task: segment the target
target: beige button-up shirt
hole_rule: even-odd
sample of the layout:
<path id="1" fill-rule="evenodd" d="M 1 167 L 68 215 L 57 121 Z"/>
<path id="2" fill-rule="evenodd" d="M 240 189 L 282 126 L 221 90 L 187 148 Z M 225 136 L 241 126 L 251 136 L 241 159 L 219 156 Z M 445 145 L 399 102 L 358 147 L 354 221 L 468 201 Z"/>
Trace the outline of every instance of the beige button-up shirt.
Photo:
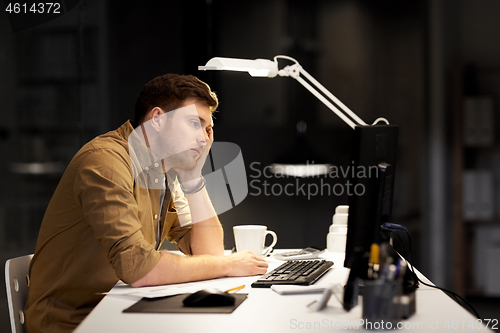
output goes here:
<path id="1" fill-rule="evenodd" d="M 164 202 L 160 206 L 161 188 L 147 188 L 139 183 L 134 176 L 137 166 L 132 163 L 129 151 L 128 138 L 134 129 L 128 121 L 119 128 L 97 137 L 82 147 L 69 164 L 49 204 L 41 225 L 35 253 L 30 268 L 30 289 L 26 305 L 27 332 L 71 332 L 103 297 L 102 293 L 109 291 L 119 279 L 131 284 L 146 275 L 157 263 L 160 257 L 158 249 L 165 238 L 175 243 L 182 252 L 190 255 L 190 215 L 186 200 L 171 178 L 163 174 L 161 164 L 155 161 L 149 166 L 142 165 L 141 177 L 146 177 L 146 184 L 151 179 L 170 180 L 163 186 L 166 190 Z"/>

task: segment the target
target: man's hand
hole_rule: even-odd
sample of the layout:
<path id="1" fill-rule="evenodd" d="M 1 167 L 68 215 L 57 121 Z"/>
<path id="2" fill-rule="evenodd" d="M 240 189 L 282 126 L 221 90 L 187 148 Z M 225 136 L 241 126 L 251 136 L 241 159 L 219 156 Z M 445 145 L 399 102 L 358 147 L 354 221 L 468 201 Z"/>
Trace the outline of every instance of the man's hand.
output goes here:
<path id="1" fill-rule="evenodd" d="M 204 165 L 212 144 L 214 141 L 214 135 L 213 128 L 209 128 L 211 129 L 207 129 L 207 133 L 205 137 L 205 143 L 199 148 L 203 150 L 197 161 L 193 168 L 189 169 L 185 169 L 175 168 L 175 169 L 183 185 L 187 188 L 197 186 L 201 172 Z"/>
<path id="2" fill-rule="evenodd" d="M 228 276 L 241 276 L 262 275 L 267 272 L 268 265 L 265 259 L 258 257 L 251 252 L 247 251 L 247 252 L 236 253 L 223 258 L 229 262 Z"/>

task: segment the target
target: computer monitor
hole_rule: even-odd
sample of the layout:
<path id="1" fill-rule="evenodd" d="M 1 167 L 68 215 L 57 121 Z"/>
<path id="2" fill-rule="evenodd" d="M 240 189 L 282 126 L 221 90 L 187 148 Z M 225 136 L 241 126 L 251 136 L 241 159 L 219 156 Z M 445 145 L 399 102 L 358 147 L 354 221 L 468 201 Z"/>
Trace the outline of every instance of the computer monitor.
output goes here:
<path id="1" fill-rule="evenodd" d="M 380 225 L 391 221 L 394 181 L 396 162 L 398 125 L 385 125 L 355 126 L 352 144 L 352 169 L 350 181 L 354 190 L 352 194 L 348 199 L 349 209 L 346 254 L 344 266 L 352 268 L 355 256 L 360 265 L 368 264 L 368 255 L 372 243 L 381 243 Z"/>

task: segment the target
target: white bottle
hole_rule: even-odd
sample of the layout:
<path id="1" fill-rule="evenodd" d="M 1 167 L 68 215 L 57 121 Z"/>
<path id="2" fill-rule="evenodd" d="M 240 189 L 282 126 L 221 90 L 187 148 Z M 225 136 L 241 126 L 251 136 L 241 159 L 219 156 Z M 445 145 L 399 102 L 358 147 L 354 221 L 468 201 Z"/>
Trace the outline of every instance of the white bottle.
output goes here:
<path id="1" fill-rule="evenodd" d="M 334 252 L 345 252 L 347 232 L 348 210 L 348 206 L 344 205 L 336 207 L 335 213 L 332 219 L 332 224 L 329 229 L 329 232 L 327 236 L 327 251 Z"/>

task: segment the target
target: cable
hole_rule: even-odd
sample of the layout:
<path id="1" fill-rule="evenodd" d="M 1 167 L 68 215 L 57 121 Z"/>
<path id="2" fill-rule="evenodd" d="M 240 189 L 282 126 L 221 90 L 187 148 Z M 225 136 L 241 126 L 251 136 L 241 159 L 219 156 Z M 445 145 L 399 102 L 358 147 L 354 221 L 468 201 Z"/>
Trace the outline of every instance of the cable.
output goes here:
<path id="1" fill-rule="evenodd" d="M 277 59 L 284 59 L 289 60 L 295 63 L 296 64 L 298 64 L 298 61 L 295 59 L 291 57 L 284 55 L 276 55 L 274 58 L 274 60 L 277 64 Z"/>
<path id="2" fill-rule="evenodd" d="M 416 277 L 417 281 L 421 283 L 426 286 L 438 289 L 446 293 L 450 298 L 454 299 L 457 303 L 463 307 L 459 300 L 462 300 L 473 312 L 478 319 L 482 319 L 478 313 L 472 305 L 461 296 L 454 292 L 438 286 L 429 284 L 421 280 L 415 272 L 413 268 L 413 264 L 411 263 L 412 251 L 412 245 L 411 236 L 407 229 L 401 225 L 389 223 L 385 223 L 380 227 L 384 230 L 388 231 L 397 236 L 402 246 L 404 243 L 400 235 L 391 229 L 401 230 L 405 231 L 408 237 L 409 249 L 408 259 L 405 259 L 412 274 Z"/>
<path id="3" fill-rule="evenodd" d="M 376 125 L 379 122 L 384 122 L 388 125 L 389 125 L 389 121 L 386 118 L 380 117 L 378 118 L 374 121 L 372 125 Z"/>

